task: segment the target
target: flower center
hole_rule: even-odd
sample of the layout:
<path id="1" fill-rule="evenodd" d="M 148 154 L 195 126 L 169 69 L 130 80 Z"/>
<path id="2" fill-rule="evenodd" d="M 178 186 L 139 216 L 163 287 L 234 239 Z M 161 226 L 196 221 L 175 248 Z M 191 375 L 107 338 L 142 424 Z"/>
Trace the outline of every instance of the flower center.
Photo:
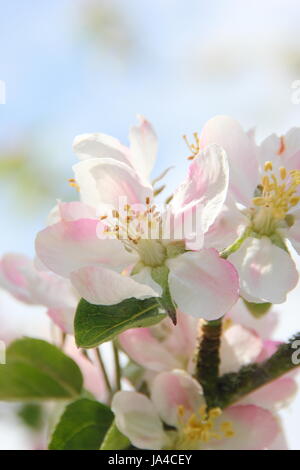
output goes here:
<path id="1" fill-rule="evenodd" d="M 110 235 L 122 241 L 126 248 L 130 250 L 134 250 L 138 253 L 143 264 L 152 267 L 161 266 L 166 258 L 167 254 L 166 246 L 161 242 L 162 234 L 161 215 L 154 205 L 150 205 L 150 199 L 146 198 L 146 205 L 141 208 L 134 208 L 130 205 L 126 204 L 121 211 L 113 210 L 111 217 L 105 216 L 100 217 L 100 220 L 107 221 L 104 231 L 107 235 Z"/>
<path id="2" fill-rule="evenodd" d="M 252 218 L 254 231 L 262 234 L 269 235 L 276 229 L 278 221 L 284 220 L 291 209 L 299 203 L 300 199 L 299 195 L 297 195 L 298 187 L 300 184 L 300 170 L 293 170 L 287 171 L 285 167 L 280 167 L 278 178 L 273 172 L 273 167 L 272 162 L 268 161 L 264 164 L 265 175 L 262 178 L 261 183 L 257 187 L 255 196 L 253 199 L 253 203 L 256 209 Z"/>
<path id="3" fill-rule="evenodd" d="M 214 439 L 219 440 L 225 438 L 229 438 L 234 436 L 234 433 L 232 423 L 228 421 L 224 421 L 216 425 L 215 420 L 221 416 L 222 412 L 220 408 L 214 408 L 207 411 L 206 406 L 204 405 L 200 407 L 197 413 L 194 413 L 187 418 L 184 406 L 180 405 L 177 410 L 178 414 L 179 430 L 178 428 L 179 438 L 177 441 L 177 448 L 187 448 L 194 449 L 198 447 L 202 444 L 206 444 Z"/>

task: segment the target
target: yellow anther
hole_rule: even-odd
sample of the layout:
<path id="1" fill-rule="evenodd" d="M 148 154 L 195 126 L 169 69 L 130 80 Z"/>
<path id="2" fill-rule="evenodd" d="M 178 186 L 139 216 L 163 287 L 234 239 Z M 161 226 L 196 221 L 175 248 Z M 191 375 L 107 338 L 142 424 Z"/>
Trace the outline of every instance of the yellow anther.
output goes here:
<path id="1" fill-rule="evenodd" d="M 287 171 L 285 167 L 280 167 L 279 172 L 280 170 L 280 176 L 283 181 L 285 179 L 287 175 Z"/>
<path id="2" fill-rule="evenodd" d="M 253 201 L 254 205 L 258 206 L 262 206 L 265 205 L 265 198 L 263 197 L 256 197 L 252 199 L 254 200 Z"/>
<path id="3" fill-rule="evenodd" d="M 290 200 L 290 205 L 292 206 L 296 206 L 300 200 L 300 197 L 298 196 L 294 196 L 296 197 L 292 197 Z"/>
<path id="4" fill-rule="evenodd" d="M 267 161 L 266 163 L 265 161 L 264 167 L 264 171 L 272 171 L 273 169 L 273 165 L 271 161 Z"/>
<path id="5" fill-rule="evenodd" d="M 209 413 L 209 418 L 215 418 L 219 417 L 222 413 L 222 410 L 219 408 L 212 408 L 214 409 L 210 409 L 208 415 Z"/>
<path id="6" fill-rule="evenodd" d="M 228 421 L 223 421 L 225 422 L 222 422 L 220 427 L 226 438 L 227 437 L 233 437 L 235 434 L 233 430 L 232 423 Z"/>
<path id="7" fill-rule="evenodd" d="M 72 178 L 68 180 L 69 185 L 74 188 L 78 190 L 79 192 L 80 190 L 80 188 L 75 179 Z"/>

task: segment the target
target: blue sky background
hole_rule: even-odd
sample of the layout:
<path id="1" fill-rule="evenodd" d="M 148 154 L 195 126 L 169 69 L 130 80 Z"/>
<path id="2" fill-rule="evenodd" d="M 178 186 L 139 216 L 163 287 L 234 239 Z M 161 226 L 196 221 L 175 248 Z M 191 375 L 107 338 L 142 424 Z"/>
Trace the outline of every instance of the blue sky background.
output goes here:
<path id="1" fill-rule="evenodd" d="M 114 135 L 126 144 L 129 126 L 135 121 L 136 112 L 143 114 L 153 122 L 159 137 L 159 157 L 155 170 L 156 175 L 171 164 L 177 166 L 167 179 L 170 188 L 175 188 L 185 172 L 187 150 L 181 136 L 201 129 L 206 120 L 216 114 L 229 114 L 240 120 L 245 128 L 256 126 L 260 138 L 273 131 L 283 132 L 290 126 L 300 125 L 300 106 L 291 103 L 291 83 L 300 78 L 300 9 L 298 0 L 215 0 L 208 2 L 197 0 L 106 0 L 9 0 L 0 0 L 0 79 L 6 82 L 6 105 L 0 105 L 0 163 L 9 161 L 18 153 L 24 158 L 25 172 L 31 172 L 27 190 L 21 197 L 18 191 L 22 181 L 24 170 L 15 169 L 0 180 L 0 209 L 1 213 L 0 252 L 17 251 L 33 254 L 34 235 L 44 224 L 48 210 L 54 205 L 56 198 L 71 198 L 75 194 L 67 187 L 67 179 L 72 176 L 71 165 L 76 162 L 71 147 L 74 136 L 79 133 L 99 131 Z M 297 329 L 299 295 L 292 293 L 278 332 L 284 337 Z M 28 195 L 32 193 L 32 180 L 51 187 L 39 204 L 23 204 Z M 287 417 L 293 430 L 293 413 L 299 416 L 300 401 Z M 289 438 L 294 448 L 300 447 L 298 439 L 291 430 Z"/>

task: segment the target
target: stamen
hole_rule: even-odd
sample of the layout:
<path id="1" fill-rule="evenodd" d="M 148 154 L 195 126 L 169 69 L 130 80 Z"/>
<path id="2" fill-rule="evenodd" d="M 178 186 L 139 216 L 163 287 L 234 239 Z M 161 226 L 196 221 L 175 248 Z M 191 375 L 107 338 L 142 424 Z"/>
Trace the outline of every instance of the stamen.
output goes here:
<path id="1" fill-rule="evenodd" d="M 189 142 L 189 141 L 186 135 L 183 135 L 183 138 L 186 144 L 191 151 L 192 153 L 191 155 L 186 158 L 189 160 L 193 160 L 200 150 L 200 138 L 197 132 L 194 132 L 193 135 L 195 142 L 195 144 Z"/>
<path id="2" fill-rule="evenodd" d="M 186 444 L 187 448 L 192 448 L 193 442 L 204 443 L 208 443 L 210 440 L 215 439 L 219 440 L 225 437 L 229 438 L 235 435 L 234 434 L 232 423 L 228 421 L 223 421 L 217 427 L 215 421 L 215 420 L 221 416 L 222 412 L 221 408 L 214 408 L 207 411 L 206 405 L 200 407 L 197 413 L 192 413 L 188 419 L 186 417 L 186 411 L 184 406 L 180 405 L 177 410 L 179 427 L 178 426 L 179 440 L 182 445 Z"/>
<path id="3" fill-rule="evenodd" d="M 267 161 L 266 163 L 265 161 L 264 167 L 264 171 L 272 171 L 273 169 L 273 165 L 271 161 Z"/>
<path id="4" fill-rule="evenodd" d="M 298 204 L 300 200 L 300 196 L 297 195 L 298 186 L 300 186 L 300 170 L 292 170 L 288 171 L 284 166 L 279 168 L 280 179 L 277 178 L 274 173 L 267 175 L 263 175 L 260 187 L 260 191 L 257 196 L 253 198 L 253 204 L 256 206 L 266 208 L 270 210 L 270 216 L 266 217 L 268 225 L 271 217 L 276 220 L 284 219 L 291 208 Z M 272 162 L 267 161 L 264 165 L 265 171 L 272 171 L 273 167 Z M 263 224 L 263 218 L 259 217 L 259 225 Z"/>
<path id="5" fill-rule="evenodd" d="M 280 176 L 283 181 L 285 179 L 287 175 L 287 171 L 286 168 L 282 167 L 280 167 Z"/>
<path id="6" fill-rule="evenodd" d="M 74 178 L 72 178 L 68 180 L 69 185 L 74 188 L 78 190 L 79 191 L 80 191 L 80 187 L 79 186 Z"/>

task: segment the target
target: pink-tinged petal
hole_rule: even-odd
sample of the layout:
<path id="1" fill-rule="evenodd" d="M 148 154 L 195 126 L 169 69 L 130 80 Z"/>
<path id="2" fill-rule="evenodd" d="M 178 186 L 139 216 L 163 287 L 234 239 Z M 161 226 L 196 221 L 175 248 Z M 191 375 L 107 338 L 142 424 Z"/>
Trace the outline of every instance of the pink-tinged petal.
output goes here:
<path id="1" fill-rule="evenodd" d="M 268 136 L 261 144 L 259 148 L 259 158 L 262 166 L 267 161 L 271 161 L 276 168 L 283 166 L 289 170 L 300 169 L 300 128 L 292 128 L 283 136 L 278 136 L 275 134 Z"/>
<path id="2" fill-rule="evenodd" d="M 261 352 L 256 360 L 256 362 L 261 362 L 267 359 L 275 353 L 280 345 L 282 343 L 278 341 L 268 340 L 264 340 L 263 343 L 263 347 Z"/>
<path id="3" fill-rule="evenodd" d="M 223 374 L 231 372 L 236 372 L 243 366 L 255 361 L 262 349 L 262 341 L 258 335 L 253 331 L 243 327 L 243 326 L 237 324 L 231 326 L 225 330 L 222 336 L 220 358 L 221 356 L 220 374 Z"/>
<path id="4" fill-rule="evenodd" d="M 275 439 L 272 443 L 268 448 L 268 450 L 290 450 L 287 443 L 286 437 L 282 429 L 281 429 L 279 433 Z"/>
<path id="5" fill-rule="evenodd" d="M 118 338 L 120 345 L 129 357 L 138 364 L 153 371 L 160 372 L 173 369 L 179 367 L 180 363 L 164 346 L 160 341 L 153 336 L 150 328 L 137 328 L 128 330 L 121 334 Z"/>
<path id="6" fill-rule="evenodd" d="M 169 279 L 169 285 L 171 294 L 179 309 L 183 312 L 198 318 L 203 318 L 207 320 L 213 320 L 219 318 L 229 311 L 230 309 L 238 299 L 238 294 L 239 286 L 237 273 L 233 265 L 229 262 L 219 257 L 217 251 L 213 249 L 204 249 L 199 252 L 187 252 L 173 259 L 168 260 L 168 266 L 170 270 Z"/>
<path id="7" fill-rule="evenodd" d="M 254 405 L 247 405 L 243 406 L 233 406 L 225 410 L 223 414 L 219 417 L 219 422 L 226 421 L 230 421 L 232 424 L 234 436 L 229 438 L 225 438 L 219 441 L 215 441 L 211 448 L 226 450 L 265 450 L 272 444 L 280 431 L 277 421 L 269 411 Z"/>
<path id="8" fill-rule="evenodd" d="M 129 150 L 124 146 L 115 138 L 105 134 L 99 133 L 93 133 L 89 134 L 84 134 L 76 136 L 73 143 L 73 148 L 74 152 L 80 160 L 84 160 L 92 158 L 111 158 L 128 164 L 129 162 L 128 158 Z"/>
<path id="9" fill-rule="evenodd" d="M 237 268 L 240 278 L 241 295 L 247 300 L 252 301 L 257 298 L 260 302 L 283 303 L 286 299 L 287 293 L 295 287 L 298 281 L 298 275 L 294 261 L 286 251 L 274 245 L 266 236 L 260 239 L 254 238 L 248 238 L 237 252 L 231 255 L 229 259 Z"/>
<path id="10" fill-rule="evenodd" d="M 67 309 L 75 311 L 79 298 L 77 293 L 71 284 L 69 279 L 63 278 L 51 272 L 38 271 L 34 268 L 29 268 L 23 270 L 27 283 L 27 288 L 33 303 L 42 305 L 56 309 Z"/>
<path id="11" fill-rule="evenodd" d="M 97 229 L 100 221 L 90 219 L 81 219 L 76 221 L 66 222 L 61 222 L 50 226 L 43 230 L 37 235 L 36 242 L 36 251 L 38 256 L 47 267 L 49 269 L 56 273 L 67 277 L 73 271 L 85 266 L 94 265 L 105 265 L 119 267 L 131 264 L 133 260 L 132 256 L 125 250 L 122 244 L 119 240 L 107 239 L 99 239 L 97 236 Z"/>
<path id="12" fill-rule="evenodd" d="M 151 390 L 151 397 L 156 409 L 164 422 L 172 426 L 176 426 L 178 423 L 178 412 L 179 406 L 183 406 L 187 416 L 195 411 L 205 402 L 202 393 L 202 389 L 199 383 L 188 374 L 181 370 L 176 370 L 171 372 L 163 372 L 154 379 Z"/>
<path id="13" fill-rule="evenodd" d="M 287 236 L 292 244 L 297 253 L 300 254 L 300 211 L 298 210 L 293 213 L 293 215 L 295 218 L 294 223 L 289 229 L 287 233 Z"/>
<path id="14" fill-rule="evenodd" d="M 126 436 L 127 436 L 135 447 L 143 449 L 162 449 L 166 443 L 167 437 L 163 430 L 162 422 L 161 422 L 153 404 L 145 395 L 136 392 L 126 391 L 122 391 L 115 394 L 112 401 L 112 409 L 115 415 L 116 423 L 119 430 Z"/>
<path id="15" fill-rule="evenodd" d="M 33 264 L 31 260 L 27 257 L 23 255 L 15 253 L 6 253 L 0 261 L 0 285 L 11 293 L 17 299 L 28 303 L 32 303 L 31 295 L 28 291 L 28 283 L 23 271 L 25 267 L 26 268 L 33 269 Z"/>
<path id="16" fill-rule="evenodd" d="M 50 212 L 47 221 L 47 225 L 52 225 L 62 221 L 73 221 L 81 219 L 95 219 L 97 216 L 95 209 L 79 201 L 65 202 L 58 201 L 58 202 Z"/>
<path id="17" fill-rule="evenodd" d="M 194 353 L 196 345 L 196 340 L 198 336 L 198 319 L 185 314 L 177 310 L 177 324 L 175 328 L 173 324 L 169 318 L 165 320 L 153 328 L 159 328 L 161 324 L 166 328 L 167 321 L 170 329 L 169 333 L 164 341 L 164 345 L 170 352 L 187 365 L 188 361 L 193 359 Z"/>
<path id="18" fill-rule="evenodd" d="M 157 142 L 157 138 L 154 130 L 150 123 L 142 116 L 138 116 L 139 124 L 131 128 L 129 136 L 130 144 L 130 154 L 129 158 L 132 165 L 140 175 L 145 178 L 148 178 L 154 166 L 156 158 L 158 145 Z"/>
<path id="19" fill-rule="evenodd" d="M 200 138 L 200 143 L 202 148 L 210 144 L 217 144 L 224 148 L 229 161 L 230 173 L 230 180 L 229 185 L 230 189 L 237 201 L 249 207 L 249 202 L 252 198 L 256 187 L 259 181 L 258 173 L 257 150 L 256 146 L 253 140 L 248 134 L 244 132 L 239 123 L 233 119 L 227 116 L 216 116 L 208 121 L 203 128 Z"/>
<path id="20" fill-rule="evenodd" d="M 274 409 L 278 409 L 283 407 L 290 403 L 290 402 L 297 392 L 297 385 L 296 381 L 292 378 L 288 377 L 282 377 L 260 388 L 248 395 L 238 403 L 240 404 L 254 404 L 270 410 Z"/>
<path id="21" fill-rule="evenodd" d="M 66 324 L 62 319 L 58 322 L 60 325 L 65 324 L 66 328 L 62 327 L 66 331 L 71 331 L 74 329 L 69 327 L 78 302 L 78 296 L 71 284 L 69 280 L 62 278 L 51 272 L 39 271 L 36 269 L 33 262 L 24 256 L 13 254 L 6 254 L 0 262 L 0 276 L 3 286 L 15 297 L 21 301 L 35 305 L 41 305 L 45 306 L 53 311 L 53 317 L 57 317 L 59 311 L 62 318 L 66 314 Z"/>
<path id="22" fill-rule="evenodd" d="M 210 145 L 201 151 L 189 166 L 188 175 L 186 179 L 175 192 L 174 196 L 171 202 L 171 207 L 175 216 L 177 216 L 183 212 L 187 214 L 195 212 L 196 208 L 201 208 L 201 225 L 203 232 L 206 232 L 220 212 L 227 195 L 228 181 L 229 174 L 227 157 L 223 149 L 217 145 Z"/>
<path id="23" fill-rule="evenodd" d="M 216 248 L 219 252 L 223 250 L 232 244 L 243 232 L 249 223 L 249 221 L 247 217 L 241 213 L 241 211 L 237 209 L 235 205 L 232 204 L 224 206 L 221 212 L 214 223 L 205 235 L 204 242 L 205 248 Z"/>
<path id="24" fill-rule="evenodd" d="M 51 308 L 47 310 L 47 314 L 56 325 L 65 333 L 72 335 L 74 335 L 74 323 L 75 309 L 67 309 Z"/>
<path id="25" fill-rule="evenodd" d="M 108 207 L 122 211 L 125 204 L 145 204 L 147 197 L 152 198 L 153 192 L 151 186 L 143 182 L 136 172 L 129 166 L 121 162 L 109 158 L 97 159 L 94 158 L 80 162 L 73 166 L 76 181 L 80 189 L 80 194 L 82 202 L 99 210 Z"/>
<path id="26" fill-rule="evenodd" d="M 151 287 L 137 282 L 130 277 L 123 275 L 109 269 L 98 266 L 93 266 L 89 267 L 85 267 L 71 273 L 70 279 L 80 295 L 90 303 L 98 305 L 113 305 L 132 297 L 139 299 L 143 299 L 151 297 L 157 297 L 158 295 Z"/>
<path id="27" fill-rule="evenodd" d="M 66 340 L 64 348 L 64 352 L 74 360 L 78 365 L 83 375 L 84 381 L 84 388 L 93 394 L 96 398 L 102 402 L 106 402 L 107 398 L 107 393 L 105 384 L 102 372 L 97 365 L 96 358 L 94 362 L 86 357 L 82 352 L 82 350 L 78 349 L 75 344 L 74 338 L 69 336 Z"/>
<path id="28" fill-rule="evenodd" d="M 61 220 L 66 221 L 73 221 L 81 219 L 91 219 L 96 218 L 96 213 L 95 209 L 82 203 L 79 201 L 74 201 L 72 202 L 64 203 L 62 202 L 58 204 L 59 211 Z"/>

